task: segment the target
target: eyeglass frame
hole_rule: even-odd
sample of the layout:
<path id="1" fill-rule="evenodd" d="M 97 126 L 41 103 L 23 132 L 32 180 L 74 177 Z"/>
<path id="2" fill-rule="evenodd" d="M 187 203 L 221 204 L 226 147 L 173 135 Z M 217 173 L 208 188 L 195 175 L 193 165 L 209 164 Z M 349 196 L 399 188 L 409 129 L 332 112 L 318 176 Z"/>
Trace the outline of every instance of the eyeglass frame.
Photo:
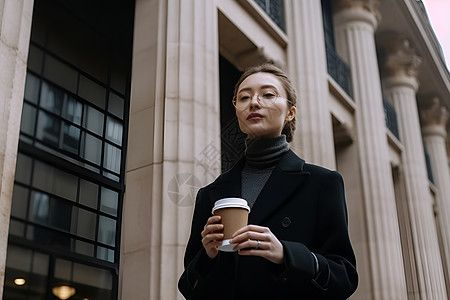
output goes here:
<path id="1" fill-rule="evenodd" d="M 235 108 L 238 109 L 242 110 L 247 108 L 250 104 L 255 96 L 256 94 L 257 102 L 263 107 L 267 107 L 272 105 L 276 102 L 278 98 L 282 98 L 286 100 L 287 102 L 293 106 L 295 106 L 295 104 L 290 100 L 284 97 L 283 97 L 277 92 L 273 101 L 270 105 L 264 105 L 262 102 L 261 97 L 263 97 L 265 95 L 261 96 L 257 93 L 254 93 L 249 99 L 246 107 L 241 109 L 237 107 L 237 103 L 238 103 L 237 99 L 237 95 L 233 98 L 232 103 Z"/>

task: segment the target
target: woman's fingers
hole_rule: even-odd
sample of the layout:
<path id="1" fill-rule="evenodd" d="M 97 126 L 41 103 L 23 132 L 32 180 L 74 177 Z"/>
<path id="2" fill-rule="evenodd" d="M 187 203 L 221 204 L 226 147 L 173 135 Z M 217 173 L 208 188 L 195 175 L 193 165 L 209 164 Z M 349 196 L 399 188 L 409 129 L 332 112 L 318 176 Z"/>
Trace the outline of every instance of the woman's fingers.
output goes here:
<path id="1" fill-rule="evenodd" d="M 249 225 L 237 231 L 233 236 L 233 238 L 230 242 L 237 245 L 233 249 L 239 251 L 239 255 L 248 256 L 259 256 L 267 259 L 272 262 L 279 264 L 283 262 L 284 256 L 283 247 L 281 243 L 270 230 L 269 228 L 255 225 Z"/>
<path id="2" fill-rule="evenodd" d="M 218 252 L 218 247 L 221 245 L 223 237 L 223 226 L 220 222 L 222 218 L 219 216 L 211 216 L 207 221 L 202 232 L 201 231 L 202 241 L 203 246 L 207 254 L 210 258 L 214 258 Z"/>

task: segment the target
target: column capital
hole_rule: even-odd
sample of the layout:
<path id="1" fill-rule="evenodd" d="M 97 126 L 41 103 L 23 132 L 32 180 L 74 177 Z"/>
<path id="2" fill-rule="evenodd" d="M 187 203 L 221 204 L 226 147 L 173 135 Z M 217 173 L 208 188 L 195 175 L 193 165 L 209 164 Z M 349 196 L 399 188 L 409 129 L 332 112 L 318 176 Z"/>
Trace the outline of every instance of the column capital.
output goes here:
<path id="1" fill-rule="evenodd" d="M 379 42 L 382 48 L 382 53 L 383 51 L 381 62 L 382 66 L 382 70 L 381 70 L 383 77 L 412 77 L 416 79 L 418 75 L 420 67 L 422 63 L 422 58 L 417 55 L 415 50 L 411 45 L 408 39 L 395 35 L 387 34 L 380 37 Z"/>
<path id="2" fill-rule="evenodd" d="M 380 3 L 379 0 L 338 0 L 333 4 L 336 12 L 339 12 L 344 10 L 353 9 L 359 9 L 364 10 L 370 13 L 375 17 L 377 22 L 381 21 L 381 16 L 379 10 Z"/>
<path id="3" fill-rule="evenodd" d="M 447 108 L 443 105 L 438 97 L 432 97 L 426 101 L 421 104 L 420 109 L 420 113 L 422 122 L 424 126 L 423 130 L 425 135 L 428 133 L 433 133 L 442 135 L 446 138 L 446 125 L 449 119 L 450 114 Z"/>

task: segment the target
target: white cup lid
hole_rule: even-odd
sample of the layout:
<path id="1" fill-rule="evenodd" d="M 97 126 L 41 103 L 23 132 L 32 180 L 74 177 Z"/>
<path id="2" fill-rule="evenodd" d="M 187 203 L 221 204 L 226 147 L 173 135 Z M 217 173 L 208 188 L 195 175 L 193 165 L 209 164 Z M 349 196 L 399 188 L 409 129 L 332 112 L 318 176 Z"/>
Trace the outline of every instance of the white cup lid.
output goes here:
<path id="1" fill-rule="evenodd" d="M 247 209 L 250 213 L 250 208 L 246 200 L 241 198 L 222 198 L 224 199 L 217 200 L 212 210 L 212 214 L 216 210 L 224 208 L 231 208 L 229 207 L 236 208 L 242 208 Z"/>

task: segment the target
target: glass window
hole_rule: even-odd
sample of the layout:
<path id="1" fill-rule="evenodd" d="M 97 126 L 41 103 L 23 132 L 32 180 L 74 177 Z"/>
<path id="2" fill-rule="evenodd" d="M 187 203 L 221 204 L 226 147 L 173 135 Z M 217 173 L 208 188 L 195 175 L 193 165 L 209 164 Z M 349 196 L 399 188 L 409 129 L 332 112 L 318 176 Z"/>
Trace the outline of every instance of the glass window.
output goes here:
<path id="1" fill-rule="evenodd" d="M 52 198 L 50 208 L 50 226 L 53 228 L 59 229 L 63 231 L 70 232 L 72 223 L 73 222 L 72 217 L 72 205 L 66 201 L 56 198 Z"/>
<path id="2" fill-rule="evenodd" d="M 93 257 L 94 255 L 94 245 L 78 240 L 76 241 L 75 242 L 75 252 L 81 254 Z"/>
<path id="3" fill-rule="evenodd" d="M 57 88 L 56 87 L 45 82 L 43 82 L 41 92 L 40 108 L 41 107 L 49 111 L 59 115 L 61 112 L 64 100 L 66 96 L 66 95 L 61 89 Z"/>
<path id="4" fill-rule="evenodd" d="M 9 234 L 16 236 L 23 237 L 25 236 L 25 224 L 24 224 L 21 222 L 13 220 L 10 220 L 9 230 Z"/>
<path id="5" fill-rule="evenodd" d="M 121 146 L 122 144 L 123 127 L 122 123 L 118 121 L 111 117 L 107 117 L 106 132 L 106 138 L 110 141 L 115 143 Z"/>
<path id="6" fill-rule="evenodd" d="M 73 281 L 77 283 L 84 284 L 90 286 L 104 289 L 108 289 L 108 290 L 112 288 L 112 277 L 110 272 L 106 270 L 92 267 L 82 264 L 74 263 L 73 268 Z M 97 299 L 103 299 L 101 298 L 94 298 Z"/>
<path id="7" fill-rule="evenodd" d="M 98 192 L 98 185 L 88 181 L 81 179 L 80 180 L 80 188 L 79 199 L 79 203 L 97 210 Z"/>
<path id="8" fill-rule="evenodd" d="M 78 125 L 81 125 L 81 121 L 82 115 L 83 104 L 72 97 L 70 96 L 69 96 L 64 99 L 64 104 L 63 108 L 62 117 L 69 121 L 74 123 Z"/>
<path id="9" fill-rule="evenodd" d="M 71 281 L 72 267 L 72 262 L 66 260 L 60 259 L 56 259 L 55 262 L 55 269 L 54 274 L 55 278 Z"/>
<path id="10" fill-rule="evenodd" d="M 93 81 L 86 77 L 81 75 L 80 78 L 79 88 L 78 95 L 88 101 L 103 109 L 105 108 L 106 92 L 105 88 Z"/>
<path id="11" fill-rule="evenodd" d="M 15 184 L 14 186 L 12 203 L 11 210 L 11 215 L 19 218 L 26 219 L 27 210 L 28 202 L 28 198 L 29 192 L 28 188 L 23 187 L 19 185 Z"/>
<path id="12" fill-rule="evenodd" d="M 76 201 L 78 178 L 75 176 L 46 164 L 39 161 L 35 161 L 35 166 L 33 176 L 33 187 L 35 187 L 52 194 L 72 201 Z"/>
<path id="13" fill-rule="evenodd" d="M 48 272 L 49 260 L 49 256 L 38 252 L 34 252 L 33 260 L 32 265 L 32 272 L 36 274 L 44 275 L 46 276 Z"/>
<path id="14" fill-rule="evenodd" d="M 83 209 L 78 209 L 78 215 L 77 226 L 76 235 L 82 237 L 87 238 L 91 240 L 95 240 L 96 224 L 96 219 L 97 215 L 94 213 L 87 211 Z"/>
<path id="15" fill-rule="evenodd" d="M 32 192 L 31 198 L 30 201 L 30 211 L 28 219 L 35 222 L 43 224 L 47 224 L 49 222 L 50 206 L 50 199 L 49 195 L 39 192 Z"/>
<path id="16" fill-rule="evenodd" d="M 31 177 L 32 163 L 32 159 L 24 154 L 18 153 L 16 165 L 15 181 L 23 183 L 25 184 L 29 184 Z"/>
<path id="17" fill-rule="evenodd" d="M 64 122 L 62 141 L 62 149 L 66 150 L 74 154 L 78 154 L 78 148 L 80 140 L 80 129 L 72 125 L 70 125 Z"/>
<path id="18" fill-rule="evenodd" d="M 43 52 L 42 50 L 32 44 L 30 44 L 29 52 L 28 57 L 27 67 L 31 70 L 39 74 L 40 74 L 42 70 Z"/>
<path id="19" fill-rule="evenodd" d="M 8 249 L 6 263 L 6 267 L 13 267 L 18 270 L 26 272 L 30 272 L 31 270 L 32 256 L 32 251 L 30 250 L 19 247 L 13 246 L 9 246 Z"/>
<path id="20" fill-rule="evenodd" d="M 111 249 L 98 246 L 97 249 L 97 258 L 111 262 L 114 262 L 114 251 Z"/>
<path id="21" fill-rule="evenodd" d="M 84 114 L 83 127 L 101 136 L 103 136 L 104 116 L 105 115 L 96 109 L 90 106 L 86 105 Z"/>
<path id="22" fill-rule="evenodd" d="M 102 187 L 101 190 L 101 203 L 100 210 L 103 212 L 110 214 L 117 217 L 118 194 L 118 193 L 112 190 Z"/>
<path id="23" fill-rule="evenodd" d="M 60 127 L 60 120 L 56 117 L 46 113 L 41 110 L 39 113 L 37 129 L 36 130 L 36 138 L 40 140 L 53 147 L 57 147 L 59 143 Z"/>
<path id="24" fill-rule="evenodd" d="M 124 99 L 121 97 L 112 92 L 110 92 L 109 95 L 109 102 L 108 111 L 112 114 L 120 118 L 121 119 L 123 119 L 124 107 Z"/>
<path id="25" fill-rule="evenodd" d="M 72 68 L 50 55 L 45 55 L 45 62 L 44 71 L 43 73 L 44 77 L 55 83 L 68 91 L 75 94 L 76 92 L 78 73 Z"/>
<path id="26" fill-rule="evenodd" d="M 90 134 L 83 132 L 82 134 L 80 152 L 80 156 L 85 159 L 89 161 L 98 165 L 100 165 L 101 159 L 102 145 L 102 141 L 99 139 Z"/>
<path id="27" fill-rule="evenodd" d="M 36 115 L 37 111 L 36 108 L 26 102 L 24 102 L 23 106 L 20 129 L 21 132 L 30 135 L 30 136 L 34 136 L 34 132 L 36 120 Z"/>
<path id="28" fill-rule="evenodd" d="M 38 102 L 40 85 L 40 79 L 32 74 L 31 73 L 27 73 L 26 80 L 24 96 L 25 100 L 29 101 L 35 104 L 39 103 Z"/>
<path id="29" fill-rule="evenodd" d="M 47 276 L 49 268 L 49 256 L 45 254 L 11 245 L 8 245 L 7 253 L 5 279 L 3 299 L 25 299 L 42 300 L 46 299 Z M 15 278 L 21 278 L 25 280 L 25 284 L 21 286 L 14 284 Z"/>
<path id="30" fill-rule="evenodd" d="M 103 216 L 99 216 L 98 240 L 98 242 L 100 242 L 110 246 L 115 246 L 116 225 L 116 221 L 110 218 Z"/>
<path id="31" fill-rule="evenodd" d="M 121 155 L 121 150 L 118 148 L 108 143 L 105 143 L 104 165 L 104 167 L 114 172 L 119 173 L 120 173 Z"/>

